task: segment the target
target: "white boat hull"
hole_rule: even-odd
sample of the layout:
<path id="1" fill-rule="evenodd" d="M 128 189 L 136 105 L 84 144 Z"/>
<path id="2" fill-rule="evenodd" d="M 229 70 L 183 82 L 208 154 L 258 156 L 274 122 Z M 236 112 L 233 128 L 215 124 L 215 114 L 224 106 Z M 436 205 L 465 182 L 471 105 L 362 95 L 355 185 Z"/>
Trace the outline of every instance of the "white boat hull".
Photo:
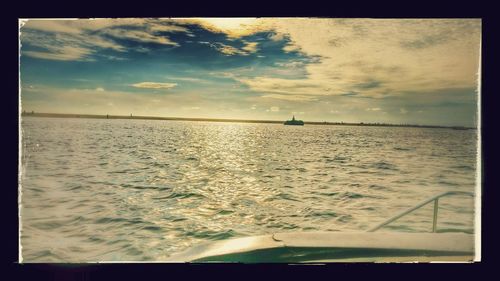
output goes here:
<path id="1" fill-rule="evenodd" d="M 462 233 L 426 233 L 360 232 L 353 233 L 337 232 L 294 232 L 292 233 L 278 233 L 271 235 L 267 235 L 239 238 L 202 244 L 169 258 L 169 262 L 242 262 L 246 263 L 277 262 L 293 263 L 298 262 L 384 262 L 443 261 L 472 261 L 474 254 L 474 235 Z"/>

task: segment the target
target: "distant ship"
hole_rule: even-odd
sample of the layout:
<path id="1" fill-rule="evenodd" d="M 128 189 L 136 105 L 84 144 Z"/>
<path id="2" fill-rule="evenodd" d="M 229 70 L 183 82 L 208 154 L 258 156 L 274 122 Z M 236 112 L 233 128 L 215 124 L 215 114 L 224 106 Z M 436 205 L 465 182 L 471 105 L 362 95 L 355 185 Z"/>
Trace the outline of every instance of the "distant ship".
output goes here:
<path id="1" fill-rule="evenodd" d="M 284 125 L 298 125 L 303 126 L 304 124 L 305 123 L 301 120 L 296 120 L 294 116 L 293 116 L 292 120 L 288 120 L 284 122 Z"/>

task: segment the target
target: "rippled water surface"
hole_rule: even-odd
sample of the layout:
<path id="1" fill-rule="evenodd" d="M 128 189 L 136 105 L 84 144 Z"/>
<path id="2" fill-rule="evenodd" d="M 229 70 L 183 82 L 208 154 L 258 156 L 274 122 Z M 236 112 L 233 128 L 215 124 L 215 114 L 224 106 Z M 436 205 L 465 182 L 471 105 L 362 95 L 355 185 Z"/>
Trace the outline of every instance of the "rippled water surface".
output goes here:
<path id="1" fill-rule="evenodd" d="M 204 241 L 291 231 L 363 231 L 401 211 L 437 193 L 450 190 L 473 191 L 475 185 L 477 132 L 473 130 L 307 125 L 303 127 L 274 124 L 252 124 L 141 120 L 70 119 L 25 117 L 22 121 L 22 169 L 21 242 L 24 261 L 74 262 L 111 260 L 118 261 L 163 260 L 172 254 Z M 457 196 L 441 199 L 438 228 L 442 230 L 473 232 L 473 198 Z M 388 226 L 385 231 L 429 232 L 432 226 L 432 204 Z"/>

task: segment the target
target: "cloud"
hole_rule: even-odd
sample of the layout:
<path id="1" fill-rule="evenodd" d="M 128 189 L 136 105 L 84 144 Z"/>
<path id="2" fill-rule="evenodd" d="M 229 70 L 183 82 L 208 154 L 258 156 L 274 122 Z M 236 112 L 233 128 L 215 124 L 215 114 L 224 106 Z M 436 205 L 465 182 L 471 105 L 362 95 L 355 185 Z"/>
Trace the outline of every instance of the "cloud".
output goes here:
<path id="1" fill-rule="evenodd" d="M 112 61 L 122 61 L 129 60 L 129 58 L 124 57 L 120 57 L 111 55 L 97 54 L 100 57 L 102 57 Z"/>
<path id="2" fill-rule="evenodd" d="M 273 33 L 271 34 L 267 37 L 273 41 L 282 41 L 286 39 L 286 36 L 284 34 L 280 33 Z"/>
<path id="3" fill-rule="evenodd" d="M 196 24 L 206 29 L 216 33 L 222 33 L 226 34 L 229 38 L 238 38 L 251 35 L 260 32 L 272 30 L 272 26 L 265 22 L 259 19 L 255 18 L 186 18 L 182 19 L 177 19 L 181 22 L 192 24 Z"/>
<path id="4" fill-rule="evenodd" d="M 413 50 L 427 48 L 436 46 L 440 44 L 443 44 L 450 40 L 449 33 L 443 32 L 438 34 L 425 35 L 420 38 L 410 40 L 401 42 L 401 46 L 404 48 L 413 49 Z"/>
<path id="5" fill-rule="evenodd" d="M 61 20 L 53 19 L 31 19 L 26 22 L 23 28 L 53 33 L 58 33 L 75 34 L 80 35 L 84 31 L 93 31 L 116 26 L 131 25 L 141 25 L 146 23 L 146 19 L 80 19 L 76 20 L 66 19 Z"/>
<path id="6" fill-rule="evenodd" d="M 245 45 L 246 46 L 242 47 L 242 50 L 247 52 L 248 53 L 254 53 L 259 49 L 257 48 L 258 44 L 257 42 L 250 42 L 244 41 Z"/>
<path id="7" fill-rule="evenodd" d="M 280 108 L 276 106 L 272 106 L 271 108 L 270 106 L 270 111 L 275 112 L 281 111 L 280 110 Z"/>
<path id="8" fill-rule="evenodd" d="M 293 95 L 271 94 L 265 94 L 267 95 L 263 95 L 260 97 L 266 98 L 270 98 L 284 100 L 301 102 L 310 101 L 317 101 L 318 99 L 314 97 L 301 95 Z"/>
<path id="9" fill-rule="evenodd" d="M 124 47 L 110 40 L 94 34 L 86 34 L 87 29 L 81 27 L 86 25 L 79 21 L 66 21 L 30 20 L 21 28 L 21 34 L 22 54 L 37 58 L 55 60 L 94 61 L 90 56 L 97 52 L 97 48 L 108 49 L 121 52 L 125 51 Z M 37 50 L 30 50 L 33 46 Z"/>
<path id="10" fill-rule="evenodd" d="M 101 92 L 105 91 L 104 88 L 100 87 L 99 87 L 95 89 L 96 91 Z"/>
<path id="11" fill-rule="evenodd" d="M 287 44 L 283 47 L 283 51 L 288 52 L 286 53 L 293 52 L 297 52 L 301 50 L 301 49 L 298 45 L 290 44 L 291 43 Z"/>
<path id="12" fill-rule="evenodd" d="M 382 86 L 382 83 L 378 81 L 367 81 L 369 82 L 365 82 L 353 85 L 353 88 L 362 89 L 371 89 L 378 88 Z"/>
<path id="13" fill-rule="evenodd" d="M 175 32 L 179 32 L 186 33 L 192 36 L 194 36 L 189 30 L 188 28 L 181 26 L 172 24 L 176 22 L 172 21 L 168 21 L 170 22 L 166 22 L 160 23 L 162 22 L 151 23 L 148 27 L 150 31 L 157 32 L 168 32 L 170 33 Z"/>
<path id="14" fill-rule="evenodd" d="M 237 55 L 235 54 L 242 55 L 247 55 L 247 52 L 241 50 L 231 46 L 221 43 L 217 43 L 213 45 L 217 50 L 226 55 Z"/>
<path id="15" fill-rule="evenodd" d="M 21 29 L 21 43 L 23 47 L 23 54 L 29 56 L 42 59 L 57 60 L 94 61 L 92 56 L 98 53 L 99 49 L 107 49 L 120 52 L 128 51 L 129 47 L 115 40 L 124 39 L 146 43 L 153 43 L 175 47 L 180 45 L 170 40 L 166 33 L 182 32 L 187 34 L 191 34 L 187 28 L 176 24 L 171 20 L 143 19 L 101 19 L 91 20 L 87 19 L 71 20 L 36 20 L 27 20 Z M 124 59 L 111 55 L 101 56 L 112 60 Z M 38 49 L 30 50 L 31 46 Z"/>
<path id="16" fill-rule="evenodd" d="M 320 85 L 317 84 L 313 81 L 305 79 L 286 79 L 282 78 L 260 77 L 256 77 L 252 78 L 236 78 L 234 79 L 244 84 L 253 90 L 258 92 L 273 93 L 284 95 L 296 94 L 303 95 L 307 95 L 312 93 L 316 95 L 320 95 L 324 94 Z"/>
<path id="17" fill-rule="evenodd" d="M 343 93 L 339 95 L 341 96 L 350 97 L 354 97 L 359 95 L 358 93 L 354 92 L 349 92 L 347 93 Z"/>
<path id="18" fill-rule="evenodd" d="M 21 41 L 22 45 L 21 54 L 37 58 L 55 60 L 69 61 L 73 60 L 78 61 L 94 61 L 90 56 L 96 52 L 96 48 L 111 49 L 117 51 L 124 51 L 124 48 L 109 41 L 96 36 L 70 35 L 65 35 L 39 32 L 27 29 L 21 33 Z M 28 45 L 28 50 L 25 45 Z"/>
<path id="19" fill-rule="evenodd" d="M 210 83 L 210 81 L 208 80 L 198 78 L 188 77 L 169 76 L 168 76 L 165 78 L 178 81 L 185 81 L 195 83 Z"/>
<path id="20" fill-rule="evenodd" d="M 289 38 L 289 42 L 283 47 L 285 52 L 298 51 L 306 56 L 318 58 L 316 62 L 304 64 L 305 77 L 297 79 L 286 79 L 274 77 L 243 77 L 238 80 L 254 91 L 264 93 L 273 93 L 282 95 L 323 96 L 351 95 L 358 97 L 384 98 L 390 96 L 396 96 L 405 91 L 411 90 L 417 94 L 437 91 L 441 89 L 455 87 L 473 87 L 477 84 L 476 77 L 478 66 L 480 35 L 480 20 L 474 19 L 425 19 L 421 20 L 377 19 L 311 19 L 294 18 L 290 19 L 262 19 L 262 24 L 266 23 L 273 27 L 273 34 L 283 34 L 278 39 Z"/>
<path id="21" fill-rule="evenodd" d="M 62 33 L 79 35 L 87 31 L 96 31 L 116 28 L 131 27 L 138 27 L 151 32 L 179 32 L 190 33 L 189 29 L 183 26 L 178 25 L 177 21 L 169 19 L 158 19 L 136 18 L 121 18 L 117 19 L 74 19 L 76 20 L 66 19 L 61 20 L 53 19 L 29 19 L 22 28 L 52 33 Z"/>
<path id="22" fill-rule="evenodd" d="M 276 62 L 275 65 L 279 67 L 288 68 L 296 68 L 305 66 L 303 61 L 291 61 L 289 62 Z"/>
<path id="23" fill-rule="evenodd" d="M 403 114 L 407 114 L 408 112 L 408 110 L 404 108 L 400 108 L 400 113 Z"/>
<path id="24" fill-rule="evenodd" d="M 379 111 L 382 109 L 377 107 L 375 108 L 366 108 L 366 111 Z"/>
<path id="25" fill-rule="evenodd" d="M 136 88 L 151 89 L 169 89 L 174 87 L 177 86 L 177 83 L 168 83 L 150 82 L 139 82 L 141 83 L 137 83 L 130 85 Z"/>
<path id="26" fill-rule="evenodd" d="M 23 51 L 21 55 L 25 55 L 36 58 L 50 60 L 68 61 L 81 60 L 92 61 L 92 59 L 86 57 L 92 52 L 86 48 L 70 47 L 63 46 L 61 47 L 55 46 L 51 47 L 51 51 L 47 52 L 48 51 Z"/>
<path id="27" fill-rule="evenodd" d="M 114 28 L 112 29 L 107 29 L 102 31 L 101 33 L 115 38 L 132 40 L 138 42 L 150 43 L 154 43 L 164 45 L 179 46 L 179 44 L 170 40 L 167 36 L 160 36 L 152 34 L 149 31 L 121 29 Z"/>
<path id="28" fill-rule="evenodd" d="M 200 41 L 197 43 L 209 45 L 211 47 L 217 50 L 223 54 L 227 56 L 231 56 L 236 55 L 246 56 L 257 51 L 257 44 L 259 43 L 243 41 L 245 45 L 241 48 L 237 48 L 220 42 L 213 42 L 213 43 L 205 41 Z"/>

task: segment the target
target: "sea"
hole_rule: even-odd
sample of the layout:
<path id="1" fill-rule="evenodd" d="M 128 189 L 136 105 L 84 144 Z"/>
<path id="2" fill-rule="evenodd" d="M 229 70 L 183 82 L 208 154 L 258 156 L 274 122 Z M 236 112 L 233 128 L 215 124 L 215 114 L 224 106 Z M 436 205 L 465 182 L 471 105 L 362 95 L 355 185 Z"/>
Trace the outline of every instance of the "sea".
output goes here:
<path id="1" fill-rule="evenodd" d="M 286 126 L 278 124 L 152 120 L 23 117 L 21 123 L 22 137 L 20 147 L 20 252 L 23 262 L 41 262 L 162 261 L 172 255 L 204 242 L 283 232 L 309 232 L 316 231 L 349 232 L 365 231 L 398 213 L 438 193 L 449 191 L 475 192 L 477 163 L 477 131 L 437 128 L 388 127 L 333 125 Z M 457 195 L 440 199 L 437 228 L 441 232 L 449 231 L 474 233 L 474 197 Z M 430 232 L 432 228 L 433 204 L 428 205 L 378 231 Z"/>

